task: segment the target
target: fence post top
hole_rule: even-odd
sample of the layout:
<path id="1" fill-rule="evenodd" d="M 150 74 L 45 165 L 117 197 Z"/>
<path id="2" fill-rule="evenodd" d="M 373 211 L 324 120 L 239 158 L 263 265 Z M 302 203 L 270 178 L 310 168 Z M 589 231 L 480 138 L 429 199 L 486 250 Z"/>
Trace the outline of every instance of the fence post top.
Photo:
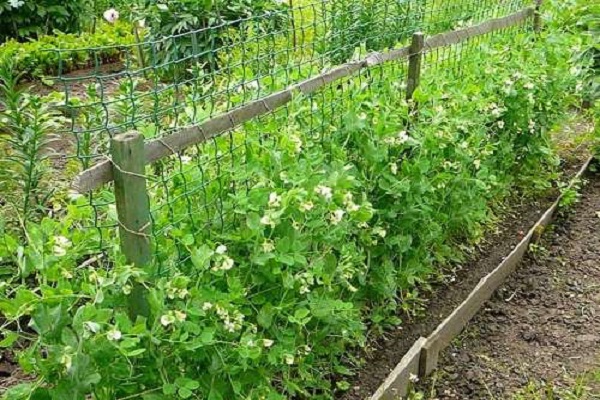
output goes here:
<path id="1" fill-rule="evenodd" d="M 140 132 L 134 131 L 130 131 L 122 133 L 115 135 L 112 139 L 113 141 L 124 142 L 134 140 L 144 136 L 139 133 Z"/>

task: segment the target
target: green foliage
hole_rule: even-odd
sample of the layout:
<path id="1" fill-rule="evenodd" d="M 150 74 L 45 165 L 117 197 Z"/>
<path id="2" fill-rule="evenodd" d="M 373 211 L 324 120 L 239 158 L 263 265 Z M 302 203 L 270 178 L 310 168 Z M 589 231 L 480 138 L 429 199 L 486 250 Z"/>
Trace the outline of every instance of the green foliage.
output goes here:
<path id="1" fill-rule="evenodd" d="M 0 64 L 12 60 L 16 72 L 26 78 L 40 78 L 46 75 L 54 75 L 63 74 L 86 67 L 93 67 L 97 64 L 101 64 L 118 61 L 122 53 L 122 49 L 117 46 L 125 46 L 134 42 L 134 38 L 131 32 L 131 27 L 126 24 L 117 23 L 116 25 L 100 24 L 95 34 L 71 34 L 59 33 L 52 35 L 44 35 L 33 41 L 25 43 L 20 43 L 15 40 L 10 40 L 0 46 Z M 101 50 L 94 50 L 100 46 Z"/>
<path id="2" fill-rule="evenodd" d="M 391 2 L 372 0 L 358 2 L 350 0 L 335 0 L 329 3 L 328 17 L 331 24 L 326 43 L 326 48 L 322 51 L 329 56 L 335 65 L 349 60 L 357 47 L 364 45 L 367 51 L 378 51 L 393 47 L 411 35 L 420 26 L 424 15 L 425 1 L 402 0 Z"/>
<path id="3" fill-rule="evenodd" d="M 444 263 L 462 259 L 459 244 L 478 239 L 493 216 L 493 207 L 513 192 L 536 193 L 547 188 L 549 174 L 557 164 L 547 133 L 570 103 L 577 76 L 572 75 L 568 46 L 548 46 L 526 34 L 499 35 L 463 60 L 459 75 L 439 59 L 435 70 L 425 69 L 416 97 L 420 112 L 414 116 L 397 85 L 403 77 L 393 65 L 382 66 L 309 98 L 298 95 L 287 109 L 244 125 L 241 130 L 148 168 L 152 183 L 149 193 L 152 205 L 156 274 L 128 266 L 118 252 L 115 231 L 99 227 L 105 242 L 100 246 L 96 232 L 83 226 L 115 226 L 114 207 L 88 207 L 84 197 L 66 203 L 61 221 L 48 219 L 27 225 L 27 246 L 8 233 L 0 243 L 0 257 L 7 268 L 7 282 L 0 286 L 0 312 L 8 319 L 1 332 L 7 346 L 19 339 L 21 368 L 37 376 L 37 383 L 12 389 L 11 398 L 92 398 L 106 400 L 138 395 L 147 399 L 242 399 L 332 398 L 334 392 L 349 387 L 343 380 L 334 385 L 332 377 L 351 374 L 352 350 L 365 345 L 370 334 L 399 323 L 398 310 L 413 311 L 411 304 Z M 153 100 L 129 106 L 136 84 L 124 85 L 111 111 L 119 124 L 134 125 L 132 113 L 144 113 L 158 106 Z M 128 296 L 138 283 L 147 287 L 151 318 L 131 321 L 127 315 Z M 179 115 L 160 116 L 167 122 L 191 123 L 202 114 L 203 104 L 196 101 L 197 93 L 181 91 L 189 106 Z M 242 149 L 241 158 L 214 162 L 235 147 Z M 153 132 L 152 124 L 135 126 L 142 132 Z M 110 192 L 96 195 L 110 204 Z M 245 76 L 242 70 L 231 73 L 234 80 Z"/>
<path id="4" fill-rule="evenodd" d="M 34 1 L 24 0 L 2 0 L 0 3 L 0 18 L 3 22 L 0 26 L 0 43 L 10 38 L 21 40 L 27 39 L 49 34 L 55 30 L 59 30 L 65 32 L 79 32 L 86 7 L 86 0 L 38 0 Z"/>
<path id="5" fill-rule="evenodd" d="M 238 28 L 241 25 L 255 25 L 261 30 L 266 29 L 274 23 L 280 23 L 285 17 L 286 4 L 270 0 L 207 0 L 203 1 L 191 0 L 180 0 L 168 2 L 161 0 L 143 0 L 134 10 L 134 19 L 143 20 L 150 28 L 150 38 L 156 41 L 153 51 L 157 59 L 166 64 L 165 69 L 172 63 L 182 59 L 204 63 L 212 68 L 216 68 L 216 50 L 221 48 L 228 43 L 228 28 Z M 185 73 L 189 63 L 171 65 L 171 73 Z"/>
<path id="6" fill-rule="evenodd" d="M 5 109 L 1 115 L 0 134 L 0 143 L 2 150 L 0 161 L 2 182 L 2 192 L 5 196 L 5 200 L 11 207 L 12 220 L 18 220 L 23 228 L 30 221 L 35 221 L 44 210 L 44 205 L 53 192 L 49 180 L 48 158 L 51 153 L 51 142 L 54 137 L 52 132 L 56 131 L 61 121 L 57 111 L 53 110 L 37 96 L 32 96 L 26 93 L 26 88 L 18 88 L 19 78 L 14 75 L 13 64 L 0 64 L 0 108 Z"/>

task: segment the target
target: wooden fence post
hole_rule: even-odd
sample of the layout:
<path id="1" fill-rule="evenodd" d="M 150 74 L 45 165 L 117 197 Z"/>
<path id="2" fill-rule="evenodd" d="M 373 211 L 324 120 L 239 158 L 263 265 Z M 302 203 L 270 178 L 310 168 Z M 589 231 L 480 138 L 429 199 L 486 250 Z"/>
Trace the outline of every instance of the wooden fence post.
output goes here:
<path id="1" fill-rule="evenodd" d="M 541 8 L 543 0 L 536 0 L 533 21 L 533 28 L 535 33 L 540 33 L 541 31 L 542 24 L 541 17 Z"/>
<path id="2" fill-rule="evenodd" d="M 111 141 L 111 153 L 113 165 L 114 186 L 117 212 L 119 221 L 119 232 L 121 247 L 127 262 L 132 264 L 139 268 L 143 268 L 149 266 L 151 262 L 151 251 L 149 234 L 151 225 L 148 194 L 146 190 L 144 137 L 135 131 L 115 136 Z M 149 317 L 149 306 L 145 296 L 145 291 L 143 285 L 134 285 L 130 294 L 129 313 L 133 320 L 138 315 Z"/>
<path id="3" fill-rule="evenodd" d="M 420 79 L 422 58 L 422 54 L 425 41 L 423 32 L 415 32 L 412 37 L 412 41 L 409 50 L 409 64 L 407 78 L 407 91 L 406 96 L 407 100 L 411 100 L 416 89 L 420 83 Z"/>

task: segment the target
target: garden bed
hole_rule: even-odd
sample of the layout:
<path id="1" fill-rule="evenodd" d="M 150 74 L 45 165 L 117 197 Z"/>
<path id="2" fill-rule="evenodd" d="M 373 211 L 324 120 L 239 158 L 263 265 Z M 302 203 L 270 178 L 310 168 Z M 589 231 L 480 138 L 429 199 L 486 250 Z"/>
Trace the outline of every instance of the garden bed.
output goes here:
<path id="1" fill-rule="evenodd" d="M 469 295 L 480 280 L 496 268 L 524 237 L 529 229 L 534 225 L 557 198 L 559 190 L 551 189 L 544 195 L 531 200 L 513 199 L 503 213 L 503 218 L 492 232 L 486 236 L 468 262 L 456 266 L 448 281 L 436 285 L 428 297 L 428 304 L 418 317 L 411 320 L 402 316 L 408 323 L 396 330 L 388 332 L 382 339 L 375 342 L 365 355 L 366 366 L 362 369 L 353 383 L 350 391 L 339 397 L 345 400 L 355 400 L 367 398 L 374 393 L 420 337 L 428 337 Z M 587 155 L 587 150 L 581 146 L 577 147 L 578 151 L 573 150 L 573 145 L 591 129 L 590 125 L 580 118 L 576 118 L 572 123 L 565 127 L 561 132 L 569 131 L 572 135 L 567 139 L 559 133 L 557 137 L 566 139 L 561 143 L 565 150 L 563 154 L 565 162 L 562 168 L 565 179 L 569 180 L 579 171 Z"/>
<path id="2" fill-rule="evenodd" d="M 579 204 L 532 248 L 519 269 L 485 306 L 462 335 L 441 355 L 439 371 L 421 385 L 421 389 L 437 399 L 464 398 L 505 398 L 526 389 L 530 396 L 549 390 L 562 397 L 582 374 L 600 369 L 600 320 L 596 317 L 600 306 L 600 234 L 597 214 L 600 209 L 600 178 L 597 173 L 590 173 L 585 178 L 591 182 L 583 191 Z M 582 386 L 579 393 L 598 393 L 598 383 L 591 382 L 589 387 Z"/>

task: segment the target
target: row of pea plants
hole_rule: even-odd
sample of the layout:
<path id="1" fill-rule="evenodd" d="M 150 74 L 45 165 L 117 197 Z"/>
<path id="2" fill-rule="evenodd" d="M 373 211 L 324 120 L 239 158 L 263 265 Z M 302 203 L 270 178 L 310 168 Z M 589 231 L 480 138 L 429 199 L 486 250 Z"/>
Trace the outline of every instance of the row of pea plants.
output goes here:
<path id="1" fill-rule="evenodd" d="M 552 47 L 525 34 L 492 37 L 486 45 L 462 59 L 460 77 L 442 64 L 424 69 L 423 81 L 415 96 L 420 111 L 414 115 L 403 97 L 401 70 L 387 66 L 311 98 L 298 98 L 286 111 L 248 124 L 212 145 L 219 154 L 243 145 L 244 162 L 215 164 L 212 152 L 194 149 L 147 172 L 166 171 L 175 178 L 150 188 L 155 233 L 156 265 L 144 270 L 127 264 L 120 253 L 116 235 L 104 232 L 104 253 L 98 253 L 98 230 L 82 228 L 98 218 L 115 222 L 113 207 L 98 217 L 85 197 L 63 196 L 50 217 L 25 225 L 26 242 L 7 230 L 0 241 L 0 274 L 1 346 L 12 350 L 30 380 L 10 388 L 4 396 L 11 399 L 237 399 L 329 399 L 349 388 L 348 377 L 362 363 L 359 351 L 389 328 L 418 313 L 424 291 L 444 274 L 445 266 L 462 261 L 467 247 L 480 239 L 508 197 L 534 195 L 547 189 L 559 163 L 548 133 L 573 100 L 578 78 L 573 72 L 568 41 L 556 35 Z M 145 287 L 151 317 L 132 320 L 127 313 L 128 296 L 139 282 Z M 220 229 L 208 230 L 189 222 L 197 204 L 205 222 L 225 218 Z M 204 186 L 190 195 L 190 181 Z M 246 186 L 246 191 L 228 192 L 232 186 Z M 203 206 L 219 202 L 218 209 Z"/>

